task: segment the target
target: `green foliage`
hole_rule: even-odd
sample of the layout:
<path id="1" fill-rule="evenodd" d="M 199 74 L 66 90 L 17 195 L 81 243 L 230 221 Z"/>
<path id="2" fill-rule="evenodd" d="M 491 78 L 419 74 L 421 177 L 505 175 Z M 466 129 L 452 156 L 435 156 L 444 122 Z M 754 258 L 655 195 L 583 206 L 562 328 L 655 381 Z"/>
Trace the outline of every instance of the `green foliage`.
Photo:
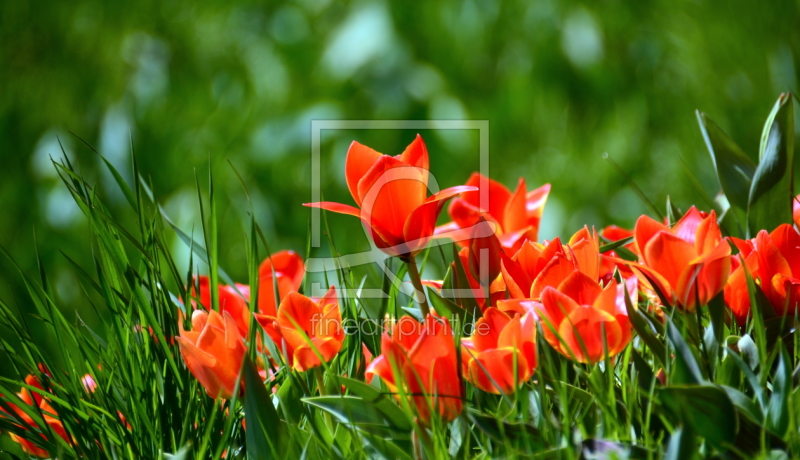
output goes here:
<path id="1" fill-rule="evenodd" d="M 750 277 L 750 287 L 756 319 L 743 329 L 728 320 L 719 296 L 692 315 L 676 311 L 663 324 L 648 310 L 649 303 L 625 304 L 638 338 L 619 357 L 593 365 L 576 364 L 557 354 L 540 337 L 539 362 L 534 378 L 509 396 L 490 395 L 468 386 L 464 413 L 452 423 L 420 427 L 411 408 L 397 401 L 377 378 L 369 385 L 356 376 L 364 374 L 360 343 L 375 338 L 350 336 L 341 354 L 316 376 L 294 372 L 277 363 L 266 387 L 251 359 L 266 359 L 253 346 L 240 377 L 246 391 L 228 402 L 210 399 L 184 366 L 174 341 L 192 273 L 180 273 L 170 252 L 163 249 L 166 232 L 176 231 L 141 180 L 132 189 L 131 211 L 144 218 L 137 230 L 126 230 L 106 208 L 95 191 L 67 161 L 55 165 L 88 220 L 96 256 L 93 273 L 74 263 L 85 296 L 105 321 L 101 330 L 89 329 L 54 300 L 44 265 L 37 279 L 19 271 L 35 315 L 20 316 L 8 303 L 0 302 L 0 321 L 20 339 L 18 345 L 2 335 L 0 342 L 12 358 L 15 377 L 0 379 L 0 409 L 9 412 L 9 404 L 19 404 L 34 423 L 30 425 L 0 418 L 0 429 L 23 436 L 60 458 L 105 458 L 109 452 L 118 458 L 296 458 L 461 458 L 516 457 L 551 459 L 603 456 L 610 458 L 754 458 L 786 452 L 796 454 L 800 444 L 797 434 L 798 392 L 792 370 L 798 367 L 798 339 L 789 326 L 794 319 L 775 317 Z M 23 386 L 48 399 L 72 438 L 70 443 L 52 434 L 37 409 L 22 404 L 14 394 Z M 473 316 L 435 290 L 427 290 L 433 308 L 456 321 L 472 321 Z M 59 343 L 60 355 L 52 358 L 29 331 L 30 322 L 43 322 Z M 193 258 L 209 260 L 210 254 L 192 236 L 181 234 Z M 259 229 L 254 225 L 248 236 L 249 258 L 257 261 Z M 386 311 L 395 314 L 408 301 L 394 288 Z M 344 306 L 344 315 L 367 321 L 377 319 L 367 311 Z M 43 382 L 44 390 L 25 385 L 20 381 L 31 371 Z M 354 282 L 342 268 L 327 273 L 347 286 Z M 90 373 L 98 387 L 88 393 L 80 378 Z M 23 458 L 13 445 L 4 444 L 8 458 Z M 443 284 L 451 288 L 460 281 L 449 271 Z M 455 267 L 466 284 L 465 269 L 455 257 Z M 36 370 L 38 362 L 47 366 L 51 376 Z M 346 306 L 363 299 L 344 297 Z M 424 266 L 451 261 L 434 262 L 426 256 Z"/>

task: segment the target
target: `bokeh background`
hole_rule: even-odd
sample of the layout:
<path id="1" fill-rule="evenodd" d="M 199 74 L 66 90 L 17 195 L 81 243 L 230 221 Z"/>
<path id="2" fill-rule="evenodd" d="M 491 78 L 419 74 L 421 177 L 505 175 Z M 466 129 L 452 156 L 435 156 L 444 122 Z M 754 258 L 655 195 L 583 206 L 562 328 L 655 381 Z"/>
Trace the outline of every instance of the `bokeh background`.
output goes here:
<path id="1" fill-rule="evenodd" d="M 310 199 L 311 119 L 467 119 L 490 120 L 490 175 L 511 187 L 523 176 L 531 189 L 549 181 L 553 190 L 542 223 L 541 238 L 570 234 L 584 224 L 632 226 L 636 217 L 649 209 L 601 155 L 606 151 L 660 207 L 668 196 L 683 210 L 719 189 L 693 111 L 703 109 L 755 159 L 763 122 L 781 91 L 796 90 L 800 57 L 800 1 L 598 1 L 445 0 L 436 2 L 299 0 L 288 2 L 207 2 L 172 0 L 130 2 L 26 0 L 0 2 L 0 205 L 0 242 L 27 273 L 36 272 L 35 246 L 65 308 L 87 309 L 77 278 L 61 252 L 90 268 L 92 253 L 85 221 L 49 161 L 61 155 L 58 142 L 93 183 L 121 222 L 134 224 L 132 213 L 98 158 L 70 130 L 92 144 L 132 182 L 131 139 L 142 171 L 168 214 L 185 230 L 199 236 L 200 217 L 195 186 L 196 174 L 205 190 L 209 166 L 214 173 L 220 213 L 221 265 L 237 280 L 246 281 L 245 238 L 248 206 L 244 191 L 228 161 L 241 172 L 271 249 L 304 250 L 310 212 L 299 204 Z M 351 203 L 342 176 L 347 144 L 355 138 L 386 153 L 399 153 L 414 136 L 408 131 L 326 131 L 322 138 L 322 189 L 327 199 Z M 442 187 L 460 184 L 478 167 L 477 132 L 425 132 L 435 175 Z M 357 219 L 332 215 L 331 224 L 342 252 L 362 251 L 368 245 Z M 0 297 L 26 311 L 23 287 L 10 262 L 0 259 Z M 175 238 L 174 249 L 179 258 L 188 258 L 187 249 Z"/>

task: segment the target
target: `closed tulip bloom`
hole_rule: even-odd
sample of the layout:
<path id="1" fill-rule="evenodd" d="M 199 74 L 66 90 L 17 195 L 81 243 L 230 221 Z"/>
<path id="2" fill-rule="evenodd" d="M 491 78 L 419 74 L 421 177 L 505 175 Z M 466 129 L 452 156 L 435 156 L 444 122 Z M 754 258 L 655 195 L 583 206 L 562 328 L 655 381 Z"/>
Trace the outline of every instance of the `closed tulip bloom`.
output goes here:
<path id="1" fill-rule="evenodd" d="M 45 431 L 49 430 L 66 441 L 70 440 L 56 412 L 46 399 L 38 393 L 23 388 L 17 395 L 24 404 L 38 408 L 47 427 L 38 427 Z M 9 433 L 11 440 L 19 444 L 26 454 L 41 458 L 50 458 L 50 453 L 31 440 Z M 36 427 L 34 420 L 25 413 L 20 407 L 7 403 L 13 413 L 4 412 L 3 406 L 0 406 L 0 418 L 9 418 L 21 420 L 25 424 L 16 424 L 21 428 L 26 429 L 26 425 Z M 38 378 L 32 375 L 28 375 L 25 380 L 26 385 L 45 390 Z M 38 434 L 43 440 L 52 442 L 45 433 Z"/>
<path id="2" fill-rule="evenodd" d="M 635 232 L 635 240 L 642 264 L 631 265 L 646 275 L 674 305 L 678 305 L 690 312 L 694 311 L 698 298 L 701 305 L 705 305 L 723 289 L 731 271 L 731 248 L 727 241 L 722 238 L 714 210 L 706 216 L 693 206 L 671 229 L 647 216 L 641 216 L 636 223 Z"/>
<path id="3" fill-rule="evenodd" d="M 273 316 L 277 314 L 277 306 L 290 292 L 299 290 L 305 275 L 305 269 L 303 259 L 293 251 L 286 250 L 277 252 L 264 260 L 259 268 L 259 285 L 258 308 L 259 313 L 266 315 Z M 277 303 L 274 287 L 277 283 L 278 291 Z"/>
<path id="4" fill-rule="evenodd" d="M 511 297 L 518 299 L 538 299 L 546 286 L 557 287 L 575 270 L 579 270 L 592 279 L 597 280 L 599 276 L 601 259 L 599 252 L 599 241 L 597 235 L 585 227 L 573 235 L 567 244 L 563 245 L 559 237 L 546 244 L 526 242 L 512 260 L 503 260 L 502 265 L 503 278 Z"/>
<path id="5" fill-rule="evenodd" d="M 361 219 L 375 245 L 390 256 L 412 257 L 424 249 L 432 236 L 437 218 L 446 200 L 460 193 L 477 189 L 473 187 L 461 186 L 443 190 L 431 196 L 427 196 L 429 165 L 428 151 L 420 135 L 398 156 L 385 155 L 354 141 L 349 148 L 345 164 L 345 173 L 348 189 L 358 207 L 332 202 L 309 203 L 305 205 L 343 214 L 353 215 Z"/>
<path id="6" fill-rule="evenodd" d="M 238 392 L 235 385 L 246 352 L 246 348 L 236 322 L 228 312 L 219 313 L 215 311 L 208 312 L 201 310 L 195 310 L 192 315 L 192 331 L 184 331 L 182 318 L 180 322 L 180 335 L 177 339 L 183 359 L 189 370 L 203 386 L 210 397 L 228 399 Z"/>
<path id="7" fill-rule="evenodd" d="M 520 249 L 525 240 L 537 241 L 540 221 L 550 190 L 550 183 L 528 192 L 524 179 L 520 178 L 516 188 L 513 193 L 505 186 L 476 172 L 471 175 L 465 185 L 477 187 L 478 190 L 465 192 L 452 200 L 447 211 L 452 221 L 435 229 L 437 236 L 450 238 L 462 245 L 470 235 L 470 229 L 483 217 L 497 225 L 497 235 L 502 245 L 512 253 Z M 488 202 L 481 208 L 481 192 L 488 194 Z"/>
<path id="8" fill-rule="evenodd" d="M 462 339 L 462 362 L 466 379 L 476 387 L 484 391 L 497 394 L 510 394 L 516 391 L 520 384 L 529 380 L 532 376 L 537 364 L 536 347 L 536 327 L 534 314 L 511 315 L 491 306 L 476 323 L 471 337 Z"/>
<path id="9" fill-rule="evenodd" d="M 399 398 L 401 389 L 408 402 L 415 410 L 422 425 L 430 426 L 433 417 L 436 413 L 446 423 L 456 418 L 462 412 L 462 396 L 457 357 L 452 331 L 446 318 L 440 318 L 429 314 L 423 324 L 408 316 L 401 317 L 389 333 L 384 333 L 381 342 L 382 354 L 374 359 L 367 369 L 367 375 L 376 375 L 382 379 L 392 393 Z"/>
<path id="10" fill-rule="evenodd" d="M 341 314 L 336 289 L 332 286 L 322 299 L 312 299 L 296 292 L 290 292 L 281 303 L 276 317 L 257 314 L 256 318 L 276 345 L 280 351 L 286 350 L 287 360 L 294 369 L 303 372 L 321 366 L 323 362 L 328 362 L 336 356 L 341 349 L 345 337 L 341 322 Z"/>
<path id="11" fill-rule="evenodd" d="M 561 354 L 582 363 L 595 363 L 605 358 L 605 346 L 609 357 L 616 355 L 625 348 L 632 338 L 632 327 L 627 314 L 624 296 L 636 293 L 637 278 L 631 278 L 619 285 L 614 279 L 604 287 L 580 271 L 576 271 L 556 288 L 547 286 L 542 293 L 539 314 L 542 325 L 544 337 L 549 344 Z"/>

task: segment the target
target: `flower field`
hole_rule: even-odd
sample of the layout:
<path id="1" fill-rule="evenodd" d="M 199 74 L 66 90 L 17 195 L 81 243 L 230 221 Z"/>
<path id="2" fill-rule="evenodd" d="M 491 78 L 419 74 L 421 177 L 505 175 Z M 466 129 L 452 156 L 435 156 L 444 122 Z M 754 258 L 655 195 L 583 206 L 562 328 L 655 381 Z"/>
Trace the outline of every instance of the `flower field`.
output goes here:
<path id="1" fill-rule="evenodd" d="M 502 184 L 476 171 L 462 184 L 437 184 L 425 140 L 418 135 L 387 156 L 355 140 L 348 149 L 342 175 L 353 201 L 293 203 L 311 216 L 319 215 L 324 250 L 312 246 L 312 217 L 306 248 L 274 248 L 257 223 L 258 206 L 248 202 L 246 249 L 239 258 L 250 277 L 232 280 L 220 263 L 219 206 L 213 174 L 196 179 L 202 221 L 190 229 L 178 227 L 163 208 L 133 156 L 133 184 L 106 162 L 136 224 L 125 226 L 66 155 L 53 159 L 54 168 L 87 220 L 94 265 L 72 263 L 85 302 L 103 319 L 102 328 L 91 328 L 71 306 L 58 303 L 46 265 L 35 274 L 19 269 L 28 297 L 0 300 L 0 344 L 10 357 L 16 378 L 0 377 L 0 431 L 11 440 L 8 458 L 167 459 L 351 459 L 529 458 L 534 459 L 786 459 L 800 457 L 800 236 L 800 200 L 794 197 L 794 96 L 780 95 L 763 128 L 757 164 L 705 114 L 697 113 L 699 128 L 714 164 L 720 194 L 686 209 L 647 202 L 652 211 L 623 227 L 577 228 L 559 238 L 541 241 L 538 235 L 549 195 L 562 193 L 548 184 Z M 367 235 L 375 263 L 357 264 L 336 249 L 337 241 L 353 237 L 330 232 L 329 220 L 348 220 Z M 188 261 L 179 259 L 167 242 L 176 234 L 185 244 Z M 58 341 L 55 352 L 44 346 L 44 333 Z M 628 184 L 644 198 L 647 184 Z M 623 163 L 619 180 L 628 180 Z"/>

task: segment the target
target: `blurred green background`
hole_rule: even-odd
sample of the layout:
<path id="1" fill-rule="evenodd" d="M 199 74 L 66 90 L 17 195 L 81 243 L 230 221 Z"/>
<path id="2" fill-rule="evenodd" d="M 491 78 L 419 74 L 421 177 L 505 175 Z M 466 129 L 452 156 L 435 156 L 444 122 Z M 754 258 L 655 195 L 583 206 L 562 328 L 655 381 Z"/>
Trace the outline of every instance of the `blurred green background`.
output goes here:
<path id="1" fill-rule="evenodd" d="M 176 223 L 199 237 L 200 219 L 194 180 L 196 172 L 205 189 L 209 164 L 214 174 L 220 208 L 221 264 L 234 279 L 246 281 L 245 238 L 247 199 L 228 161 L 242 173 L 271 249 L 304 250 L 310 212 L 299 204 L 310 200 L 311 119 L 473 119 L 490 121 L 491 176 L 512 187 L 522 175 L 531 189 L 549 181 L 553 187 L 539 236 L 569 235 L 583 225 L 630 225 L 648 208 L 601 156 L 606 151 L 660 207 L 668 194 L 680 208 L 703 203 L 687 168 L 709 196 L 719 189 L 692 111 L 702 108 L 755 158 L 762 125 L 780 91 L 796 90 L 800 56 L 800 1 L 704 1 L 462 1 L 415 2 L 304 0 L 289 2 L 204 2 L 171 0 L 123 2 L 45 0 L 0 2 L 0 141 L 4 166 L 0 170 L 0 242 L 28 273 L 36 272 L 35 243 L 64 308 L 87 309 L 77 278 L 60 251 L 91 268 L 92 252 L 85 221 L 49 161 L 60 154 L 58 139 L 122 221 L 133 225 L 133 215 L 97 156 L 68 131 L 73 131 L 95 146 L 131 181 L 131 136 L 143 175 Z M 343 166 L 347 146 L 354 138 L 386 153 L 398 154 L 414 136 L 408 131 L 326 131 L 322 138 L 322 189 L 327 199 L 353 204 L 344 183 Z M 478 166 L 477 132 L 423 132 L 431 155 L 433 172 L 442 188 L 462 183 Z M 357 218 L 330 216 L 341 252 L 356 252 L 368 246 Z M 10 263 L 0 261 L 0 296 L 26 310 L 23 287 Z M 187 249 L 175 239 L 177 257 L 188 260 Z"/>

